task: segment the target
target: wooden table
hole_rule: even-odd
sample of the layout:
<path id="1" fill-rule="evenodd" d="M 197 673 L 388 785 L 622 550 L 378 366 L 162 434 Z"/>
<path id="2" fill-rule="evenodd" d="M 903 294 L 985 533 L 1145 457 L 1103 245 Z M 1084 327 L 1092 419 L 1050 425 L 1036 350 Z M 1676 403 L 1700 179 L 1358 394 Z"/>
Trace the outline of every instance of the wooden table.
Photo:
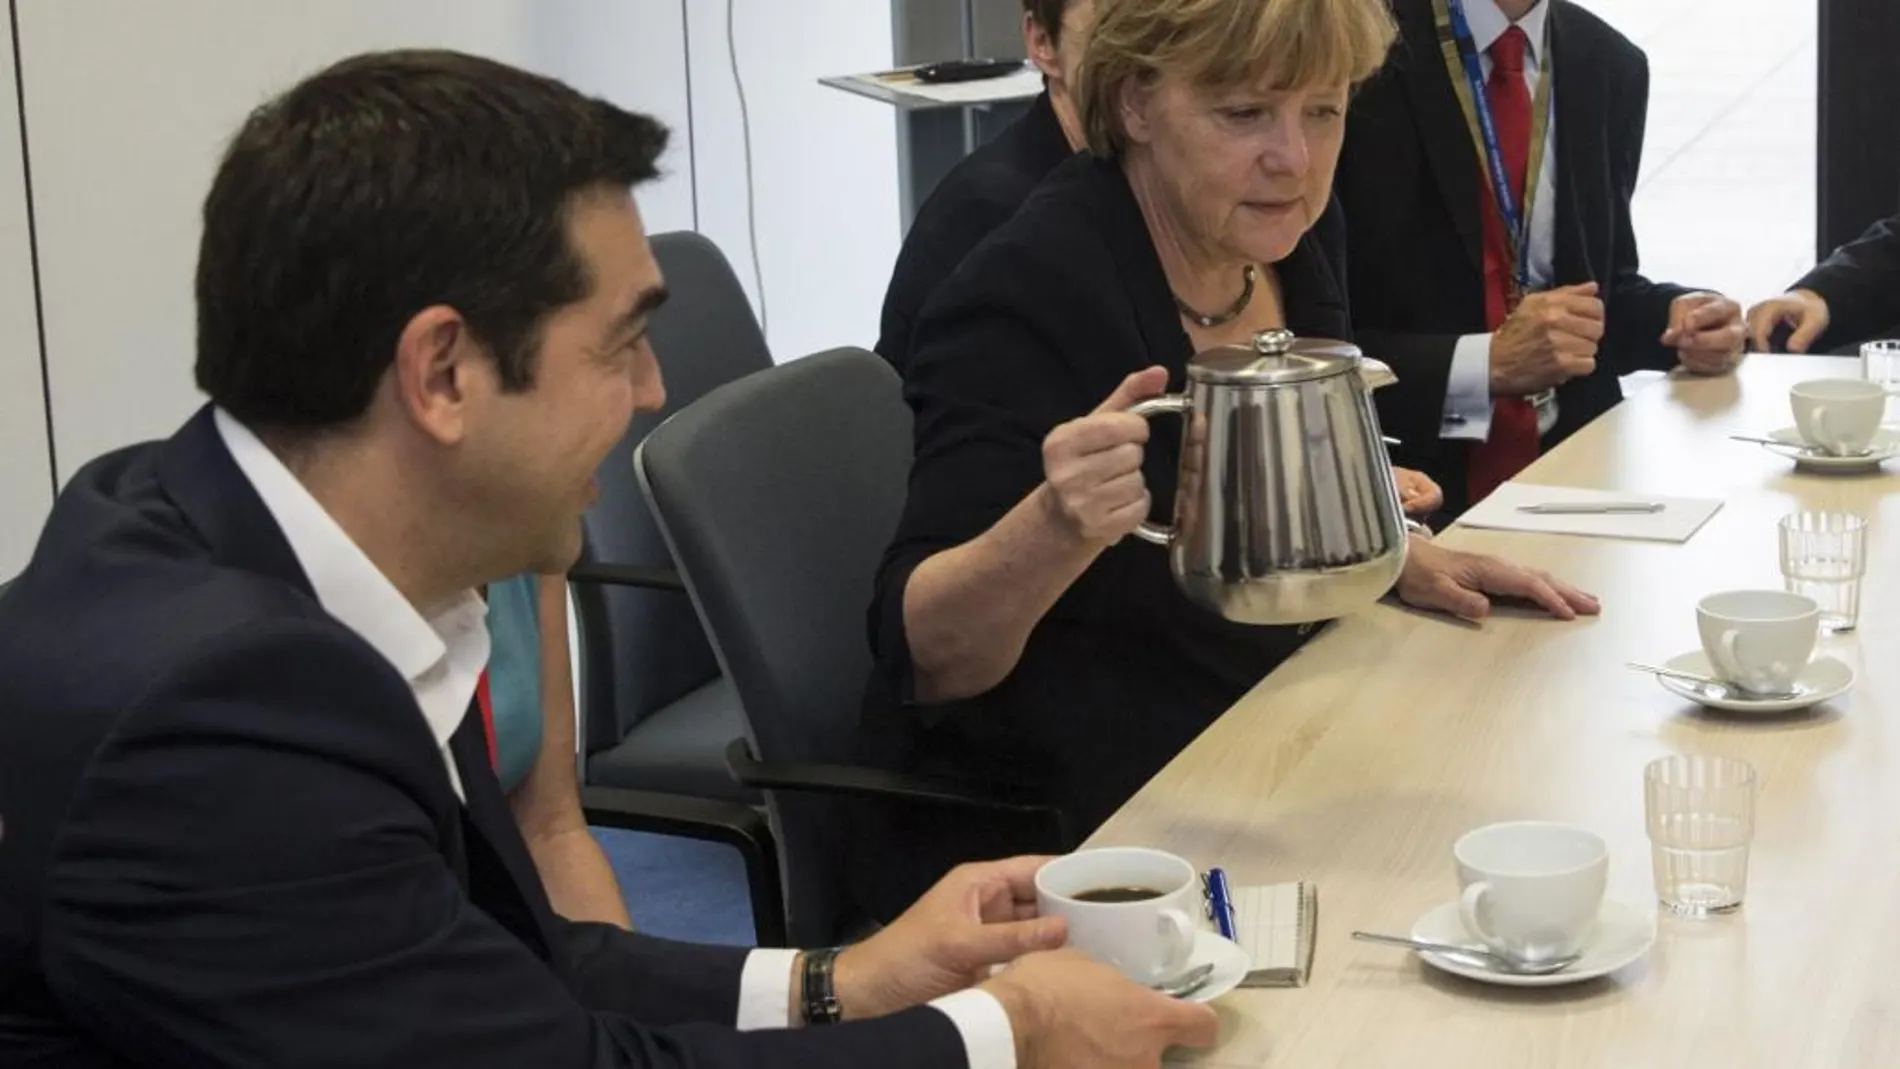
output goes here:
<path id="1" fill-rule="evenodd" d="M 1236 882 L 1317 881 L 1320 927 L 1312 984 L 1301 990 L 1240 990 L 1221 999 L 1222 1044 L 1182 1060 L 1218 1066 L 1698 1069 L 1900 1067 L 1900 538 L 1900 471 L 1857 477 L 1798 475 L 1789 460 L 1725 437 L 1791 425 L 1787 388 L 1809 377 L 1858 377 L 1852 360 L 1755 355 L 1732 378 L 1672 378 L 1642 391 L 1538 462 L 1523 478 L 1537 483 L 1723 498 L 1726 506 L 1685 545 L 1454 529 L 1440 540 L 1554 571 L 1603 598 L 1601 618 L 1568 625 L 1519 613 L 1472 627 L 1383 604 L 1339 624 L 1279 669 L 1171 763 L 1090 840 L 1090 845 L 1150 843 L 1229 870 Z M 1458 890 L 1449 850 L 1461 832 L 1503 819 L 1556 819 L 1600 832 L 1611 845 L 1610 896 L 1648 906 L 1655 902 L 1640 775 L 1645 762 L 1672 753 L 1729 755 L 1751 761 L 1763 778 L 1746 903 L 1738 915 L 1701 922 L 1664 917 L 1650 957 L 1609 978 L 1539 992 L 1491 987 L 1439 974 L 1405 953 L 1349 941 L 1356 927 L 1398 933 Z M 1780 587 L 1775 521 L 1797 507 L 1849 508 L 1870 517 L 1873 531 L 1858 634 L 1822 638 L 1822 650 L 1856 666 L 1854 691 L 1816 713 L 1769 722 L 1716 718 L 1622 666 L 1635 658 L 1656 662 L 1697 647 L 1694 602 L 1718 588 Z"/>

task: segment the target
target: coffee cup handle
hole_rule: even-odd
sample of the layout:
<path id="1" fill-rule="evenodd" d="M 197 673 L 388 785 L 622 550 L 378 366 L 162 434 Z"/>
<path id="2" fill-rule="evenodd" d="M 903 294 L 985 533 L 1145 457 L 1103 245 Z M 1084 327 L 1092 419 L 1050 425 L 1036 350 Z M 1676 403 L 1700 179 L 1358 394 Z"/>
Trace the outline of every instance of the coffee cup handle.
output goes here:
<path id="1" fill-rule="evenodd" d="M 1159 932 L 1167 947 L 1167 954 L 1159 975 L 1165 978 L 1173 977 L 1186 969 L 1192 957 L 1198 931 L 1194 922 L 1185 912 L 1178 910 L 1164 910 L 1157 917 Z"/>
<path id="2" fill-rule="evenodd" d="M 1829 422 L 1829 411 L 1826 405 L 1817 405 L 1812 411 L 1812 417 L 1815 424 L 1820 431 L 1823 440 L 1820 444 L 1824 451 L 1838 455 L 1846 453 L 1845 444 L 1841 436 L 1835 433 Z"/>
<path id="3" fill-rule="evenodd" d="M 1731 629 L 1723 632 L 1716 646 L 1718 675 L 1725 681 L 1741 685 L 1747 684 L 1743 678 L 1742 661 L 1738 653 L 1738 649 L 1741 633 L 1737 630 Z"/>
<path id="4" fill-rule="evenodd" d="M 1480 920 L 1484 903 L 1491 891 L 1491 886 L 1488 882 L 1478 881 L 1467 886 L 1460 899 L 1459 908 L 1461 920 L 1467 930 L 1478 937 L 1486 946 L 1496 949 L 1499 941 Z"/>
<path id="5" fill-rule="evenodd" d="M 1186 394 L 1168 394 L 1138 402 L 1127 409 L 1128 413 L 1152 420 L 1155 416 L 1173 414 L 1188 417 L 1192 410 L 1192 398 Z M 1144 520 L 1133 533 L 1144 541 L 1165 547 L 1171 545 L 1175 535 L 1174 527 Z"/>

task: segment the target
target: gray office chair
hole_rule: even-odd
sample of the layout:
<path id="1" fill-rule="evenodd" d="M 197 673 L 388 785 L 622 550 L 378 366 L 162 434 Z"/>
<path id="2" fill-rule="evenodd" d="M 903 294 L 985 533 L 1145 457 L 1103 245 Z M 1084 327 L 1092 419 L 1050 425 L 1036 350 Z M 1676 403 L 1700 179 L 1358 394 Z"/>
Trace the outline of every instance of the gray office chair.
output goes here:
<path id="1" fill-rule="evenodd" d="M 765 946 L 782 942 L 776 859 L 764 821 L 753 808 L 763 804 L 758 791 L 738 785 L 725 765 L 724 750 L 745 731 L 736 693 L 722 674 L 634 476 L 632 455 L 641 439 L 668 416 L 717 386 L 770 366 L 772 359 L 739 281 L 715 244 L 696 232 L 657 234 L 651 242 L 672 296 L 652 317 L 649 332 L 669 390 L 666 410 L 636 416 L 625 437 L 597 470 L 601 496 L 583 519 L 586 548 L 583 560 L 569 575 L 578 626 L 584 797 L 592 824 L 627 827 L 604 803 L 612 790 L 631 790 L 674 799 L 679 821 L 662 830 L 644 820 L 639 829 L 726 842 L 745 855 L 759 940 Z"/>
<path id="2" fill-rule="evenodd" d="M 1024 791 L 849 767 L 861 701 L 870 668 L 865 618 L 876 568 L 894 531 L 906 494 L 911 448 L 910 415 L 895 374 L 883 359 L 862 349 L 840 349 L 784 364 L 715 390 L 655 430 L 635 453 L 639 477 L 724 670 L 738 691 L 750 731 L 732 748 L 731 763 L 738 778 L 765 790 L 785 885 L 786 924 L 791 946 L 829 945 L 859 926 L 843 884 L 841 795 L 899 799 L 1054 816 Z"/>
<path id="3" fill-rule="evenodd" d="M 718 666 L 635 477 L 632 458 L 636 446 L 656 426 L 715 387 L 772 366 L 772 358 L 737 277 L 714 243 L 695 232 L 658 234 L 651 242 L 672 296 L 652 317 L 649 333 L 668 388 L 666 409 L 636 416 L 625 437 L 598 469 L 600 498 L 584 519 L 587 549 L 583 565 L 570 573 L 581 634 L 585 777 L 588 783 L 760 804 L 759 796 L 735 783 L 724 765 L 724 749 L 744 731 L 737 698 Z"/>

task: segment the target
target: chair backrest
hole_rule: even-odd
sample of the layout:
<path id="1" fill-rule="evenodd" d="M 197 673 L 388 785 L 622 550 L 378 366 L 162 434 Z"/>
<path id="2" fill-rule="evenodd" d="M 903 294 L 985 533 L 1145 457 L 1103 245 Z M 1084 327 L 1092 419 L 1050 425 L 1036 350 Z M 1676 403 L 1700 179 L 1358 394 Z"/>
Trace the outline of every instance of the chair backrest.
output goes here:
<path id="1" fill-rule="evenodd" d="M 635 457 L 642 482 L 724 668 L 738 694 L 758 757 L 769 762 L 848 762 L 854 757 L 856 728 L 871 663 L 866 622 L 876 568 L 895 529 L 905 499 L 912 445 L 911 418 L 897 377 L 885 360 L 863 349 L 839 349 L 791 362 L 714 391 L 651 433 Z M 817 945 L 836 938 L 849 917 L 842 870 L 841 806 L 834 798 L 795 792 L 766 792 L 780 848 L 791 945 Z"/>
<path id="2" fill-rule="evenodd" d="M 601 496 L 584 518 L 588 560 L 666 569 L 674 566 L 635 477 L 632 456 L 640 441 L 666 418 L 718 386 L 772 366 L 772 358 L 741 284 L 718 247 L 699 233 L 679 232 L 654 236 L 651 244 L 672 296 L 653 316 L 648 330 L 666 382 L 668 401 L 664 411 L 636 415 L 625 437 L 597 470 Z M 574 596 L 582 653 L 583 745 L 590 754 L 615 744 L 647 715 L 716 678 L 720 669 L 688 599 L 675 592 L 576 584 Z"/>

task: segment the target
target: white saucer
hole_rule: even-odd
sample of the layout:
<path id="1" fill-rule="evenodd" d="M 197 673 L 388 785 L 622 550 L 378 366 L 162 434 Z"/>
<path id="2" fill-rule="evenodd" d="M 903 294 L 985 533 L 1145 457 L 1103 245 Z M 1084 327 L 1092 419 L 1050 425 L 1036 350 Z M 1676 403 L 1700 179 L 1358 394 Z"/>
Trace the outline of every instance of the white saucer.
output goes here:
<path id="1" fill-rule="evenodd" d="M 1808 445 L 1795 427 L 1783 427 L 1766 435 L 1777 443 L 1763 446 L 1770 451 L 1795 461 L 1797 468 L 1819 471 L 1844 472 L 1871 471 L 1879 468 L 1883 462 L 1900 454 L 1900 432 L 1883 428 L 1877 432 L 1867 452 L 1859 455 L 1839 457 L 1823 453 Z"/>
<path id="2" fill-rule="evenodd" d="M 1558 986 L 1582 982 L 1606 976 L 1644 957 L 1655 941 L 1656 932 L 1654 916 L 1628 904 L 1606 899 L 1600 909 L 1596 930 L 1582 956 L 1573 966 L 1559 973 L 1540 975 L 1507 974 L 1480 968 L 1430 952 L 1418 952 L 1419 958 L 1436 969 L 1481 982 L 1518 987 Z M 1457 899 L 1433 908 L 1416 921 L 1411 931 L 1412 939 L 1482 948 L 1461 923 Z"/>
<path id="3" fill-rule="evenodd" d="M 1709 708 L 1732 712 L 1766 714 L 1793 712 L 1826 702 L 1847 692 L 1855 681 L 1855 672 L 1847 663 L 1831 657 L 1822 656 L 1816 658 L 1803 668 L 1795 681 L 1793 697 L 1784 698 L 1751 697 L 1733 690 L 1718 697 L 1697 683 L 1661 676 L 1655 677 L 1664 688 L 1684 698 Z M 1668 669 L 1706 676 L 1715 676 L 1714 668 L 1703 651 L 1697 650 L 1676 656 L 1663 664 Z"/>
<path id="4" fill-rule="evenodd" d="M 1203 929 L 1198 932 L 1188 968 L 1193 968 L 1211 962 L 1215 966 L 1206 984 L 1196 991 L 1183 997 L 1188 1002 L 1207 1003 L 1232 991 L 1245 979 L 1251 968 L 1251 959 L 1242 947 L 1213 931 Z"/>

